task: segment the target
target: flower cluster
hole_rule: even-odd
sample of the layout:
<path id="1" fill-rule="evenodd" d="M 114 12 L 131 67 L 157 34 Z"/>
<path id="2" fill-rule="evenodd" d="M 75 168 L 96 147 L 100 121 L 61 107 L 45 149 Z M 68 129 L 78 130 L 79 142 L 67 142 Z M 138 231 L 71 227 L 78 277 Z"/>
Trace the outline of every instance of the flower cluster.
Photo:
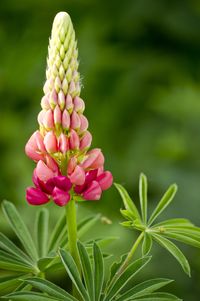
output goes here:
<path id="1" fill-rule="evenodd" d="M 99 200 L 103 190 L 107 189 L 111 186 L 113 181 L 112 174 L 108 171 L 104 171 L 104 157 L 100 149 L 93 149 L 89 150 L 92 140 L 92 136 L 88 129 L 88 120 L 84 115 L 85 105 L 84 101 L 80 98 L 80 76 L 78 70 L 78 53 L 73 26 L 70 18 L 67 13 L 61 12 L 55 17 L 48 52 L 46 76 L 46 81 L 43 89 L 44 95 L 41 101 L 41 105 L 42 109 L 38 116 L 39 130 L 34 133 L 27 142 L 25 149 L 26 154 L 33 160 L 37 162 L 33 175 L 33 182 L 35 187 L 28 187 L 26 197 L 28 202 L 33 205 L 37 205 L 46 204 L 51 198 L 58 206 L 64 206 L 69 202 L 72 196 L 79 196 L 85 200 Z"/>

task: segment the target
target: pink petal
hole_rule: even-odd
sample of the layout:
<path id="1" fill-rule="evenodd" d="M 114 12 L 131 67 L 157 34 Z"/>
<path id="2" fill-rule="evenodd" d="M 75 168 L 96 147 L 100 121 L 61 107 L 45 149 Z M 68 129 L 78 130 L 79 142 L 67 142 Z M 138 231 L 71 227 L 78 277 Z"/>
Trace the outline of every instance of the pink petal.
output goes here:
<path id="1" fill-rule="evenodd" d="M 71 118 L 70 127 L 75 130 L 80 128 L 81 123 L 80 118 L 77 112 L 75 111 L 73 111 L 71 115 Z"/>
<path id="2" fill-rule="evenodd" d="M 47 166 L 44 162 L 40 160 L 37 164 L 36 169 L 36 175 L 41 181 L 45 182 L 51 178 L 54 177 L 54 172 L 48 167 Z"/>
<path id="3" fill-rule="evenodd" d="M 85 190 L 83 194 L 83 198 L 86 200 L 99 200 L 101 196 L 102 192 L 100 185 L 96 181 L 92 181 L 88 187 L 87 190 Z"/>
<path id="4" fill-rule="evenodd" d="M 53 200 L 58 206 L 65 206 L 70 200 L 70 195 L 69 193 L 62 190 L 56 187 L 55 187 L 52 194 Z"/>
<path id="5" fill-rule="evenodd" d="M 70 134 L 69 143 L 70 149 L 78 149 L 80 144 L 79 136 L 78 135 L 75 130 L 71 129 Z"/>
<path id="6" fill-rule="evenodd" d="M 48 196 L 43 192 L 40 189 L 32 187 L 28 187 L 26 191 L 26 198 L 29 204 L 34 205 L 41 205 L 47 203 L 49 200 Z"/>
<path id="7" fill-rule="evenodd" d="M 47 152 L 49 153 L 53 153 L 57 152 L 58 148 L 57 147 L 57 139 L 53 131 L 51 131 L 47 133 L 44 138 L 44 144 Z"/>
<path id="8" fill-rule="evenodd" d="M 102 190 L 106 190 L 106 189 L 110 188 L 113 182 L 113 177 L 111 173 L 112 172 L 106 171 L 104 172 L 98 176 L 96 180 L 99 184 Z"/>
<path id="9" fill-rule="evenodd" d="M 83 168 L 87 168 L 96 169 L 102 166 L 103 166 L 104 162 L 104 157 L 100 149 L 94 149 L 87 153 L 87 157 L 83 162 L 81 165 Z"/>
<path id="10" fill-rule="evenodd" d="M 84 102 L 80 97 L 76 96 L 74 99 L 74 109 L 76 112 L 83 113 L 83 112 L 85 108 L 85 104 Z"/>
<path id="11" fill-rule="evenodd" d="M 77 159 L 75 157 L 71 157 L 68 162 L 67 173 L 67 174 L 71 175 L 74 170 L 77 164 Z"/>
<path id="12" fill-rule="evenodd" d="M 88 121 L 87 118 L 83 115 L 81 113 L 80 118 L 81 123 L 80 127 L 80 131 L 81 133 L 86 131 L 88 127 L 89 123 L 88 125 Z"/>
<path id="13" fill-rule="evenodd" d="M 92 140 L 92 136 L 90 132 L 88 131 L 86 131 L 80 142 L 80 149 L 82 150 L 86 148 L 89 148 L 91 146 Z"/>
<path id="14" fill-rule="evenodd" d="M 54 117 L 54 123 L 57 124 L 61 124 L 62 115 L 59 105 L 56 105 L 56 106 L 53 113 Z"/>
<path id="15" fill-rule="evenodd" d="M 83 185 L 85 181 L 85 173 L 83 169 L 82 167 L 81 169 L 81 167 L 77 165 L 74 170 L 74 171 L 69 177 L 70 180 L 73 184 L 78 185 Z"/>
<path id="16" fill-rule="evenodd" d="M 59 151 L 61 151 L 64 155 L 69 149 L 69 141 L 66 135 L 62 133 L 61 134 L 59 137 L 58 141 L 59 147 Z"/>

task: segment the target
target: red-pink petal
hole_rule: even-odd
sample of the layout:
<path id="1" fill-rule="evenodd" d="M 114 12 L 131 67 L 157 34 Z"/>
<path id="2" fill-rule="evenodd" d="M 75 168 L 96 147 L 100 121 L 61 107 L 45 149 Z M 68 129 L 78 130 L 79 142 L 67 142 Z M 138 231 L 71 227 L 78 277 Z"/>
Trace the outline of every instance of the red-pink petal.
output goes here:
<path id="1" fill-rule="evenodd" d="M 83 198 L 86 200 L 99 200 L 101 196 L 102 192 L 100 185 L 96 181 L 92 181 L 88 187 L 87 190 L 85 190 L 83 194 Z"/>
<path id="2" fill-rule="evenodd" d="M 32 187 L 28 187 L 26 191 L 26 198 L 29 204 L 34 205 L 41 205 L 47 203 L 49 200 L 48 196 L 43 192 L 40 189 Z"/>
<path id="3" fill-rule="evenodd" d="M 56 187 L 55 187 L 52 194 L 53 200 L 58 206 L 65 206 L 70 200 L 70 194 L 67 192 L 60 189 Z"/>
<path id="4" fill-rule="evenodd" d="M 99 184 L 102 190 L 105 190 L 109 188 L 109 186 L 110 188 L 113 182 L 113 177 L 111 173 L 112 172 L 106 171 L 104 172 L 98 176 L 96 180 Z"/>
<path id="5" fill-rule="evenodd" d="M 68 178 L 65 176 L 57 176 L 53 178 L 54 180 L 55 186 L 64 191 L 69 191 L 71 189 L 72 185 L 72 184 L 69 179 L 70 178 Z"/>

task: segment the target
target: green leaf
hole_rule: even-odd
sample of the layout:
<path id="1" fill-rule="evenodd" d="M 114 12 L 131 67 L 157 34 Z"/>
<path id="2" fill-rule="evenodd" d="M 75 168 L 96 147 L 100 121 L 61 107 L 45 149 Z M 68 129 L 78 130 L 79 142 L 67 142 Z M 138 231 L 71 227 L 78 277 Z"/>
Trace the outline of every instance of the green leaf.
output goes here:
<path id="1" fill-rule="evenodd" d="M 123 288 L 142 268 L 150 261 L 151 257 L 144 257 L 135 261 L 127 267 L 123 273 L 118 277 L 114 283 L 110 282 L 112 283 L 109 287 L 107 295 L 104 301 L 111 301 Z"/>
<path id="2" fill-rule="evenodd" d="M 134 203 L 130 197 L 127 191 L 126 190 L 122 185 L 116 183 L 114 184 L 118 191 L 121 196 L 122 199 L 125 207 L 128 211 L 132 212 L 132 213 L 134 217 L 134 219 L 138 219 L 137 220 L 141 221 L 141 218 L 139 213 Z"/>
<path id="3" fill-rule="evenodd" d="M 39 257 L 41 257 L 45 256 L 47 252 L 48 234 L 48 230 L 49 214 L 48 210 L 44 208 L 43 208 L 38 211 L 36 219 L 36 224 L 35 228 L 36 236 L 37 246 Z"/>
<path id="4" fill-rule="evenodd" d="M 165 226 L 175 226 L 175 227 L 180 225 L 181 226 L 186 226 L 188 225 L 193 226 L 193 225 L 188 219 L 180 218 L 176 218 L 174 219 L 169 219 L 159 223 L 153 225 L 152 228 L 160 227 Z"/>
<path id="5" fill-rule="evenodd" d="M 34 244 L 31 236 L 27 228 L 18 212 L 16 208 L 12 203 L 7 201 L 3 201 L 2 206 L 3 211 L 5 216 L 10 224 L 13 230 L 17 236 L 20 240 L 25 249 L 30 256 L 33 260 L 37 260 L 37 251 Z"/>
<path id="6" fill-rule="evenodd" d="M 54 264 L 60 261 L 60 260 L 56 252 L 53 252 L 47 256 L 42 258 L 38 260 L 38 266 L 41 271 L 46 271 L 44 270 L 48 269 L 51 264 Z"/>
<path id="7" fill-rule="evenodd" d="M 72 301 L 77 301 L 77 299 L 58 286 L 51 282 L 47 280 L 35 277 L 31 278 L 29 278 L 24 281 L 29 284 L 33 287 L 51 296 L 52 297 L 58 298 L 60 300 L 67 301 L 74 300 Z"/>
<path id="8" fill-rule="evenodd" d="M 147 232 L 146 234 L 145 232 L 143 241 L 142 246 L 142 254 L 143 256 L 148 255 L 151 250 L 152 246 L 152 239 L 151 234 L 150 236 Z"/>
<path id="9" fill-rule="evenodd" d="M 16 277 L 16 275 L 14 276 L 0 277 L 0 296 L 4 295 L 10 292 L 19 285 L 20 282 L 21 284 L 21 280 L 22 276 L 17 275 Z"/>
<path id="10" fill-rule="evenodd" d="M 196 235 L 193 236 L 193 235 L 189 233 L 185 233 L 185 234 L 174 231 L 175 232 L 167 231 L 162 234 L 165 236 L 165 237 L 173 239 L 195 247 L 200 248 L 200 237 L 196 237 Z"/>
<path id="11" fill-rule="evenodd" d="M 35 272 L 34 267 L 30 267 L 32 266 L 26 264 L 12 254 L 9 254 L 3 251 L 0 251 L 0 269 L 15 271 L 24 272 Z"/>
<path id="12" fill-rule="evenodd" d="M 120 238 L 119 237 L 113 236 L 108 236 L 110 237 L 97 238 L 93 240 L 86 241 L 85 244 L 88 247 L 89 246 L 93 247 L 94 242 L 98 243 L 98 246 L 102 248 L 104 248 L 108 246 L 116 240 Z"/>
<path id="13" fill-rule="evenodd" d="M 91 300 L 94 300 L 94 281 L 95 275 L 93 275 L 91 263 L 87 252 L 83 244 L 82 244 L 79 240 L 77 244 L 78 248 L 79 254 L 81 260 L 81 264 L 84 278 L 84 282 L 86 286 L 87 290 Z"/>
<path id="14" fill-rule="evenodd" d="M 83 284 L 77 267 L 71 255 L 63 249 L 60 249 L 59 253 L 63 264 L 70 278 L 79 292 L 82 297 L 83 297 L 84 301 L 89 301 L 90 299 L 88 294 Z"/>
<path id="15" fill-rule="evenodd" d="M 114 262 L 111 266 L 110 271 L 110 275 L 109 279 L 108 284 L 112 281 L 112 279 L 115 275 L 122 264 L 125 260 L 127 256 L 127 254 L 122 254 L 119 260 L 119 261 Z"/>
<path id="16" fill-rule="evenodd" d="M 63 231 L 67 237 L 66 222 L 66 218 L 65 214 L 63 214 L 58 221 L 56 225 L 53 230 L 49 240 L 48 248 L 48 252 L 55 250 L 56 251 L 59 245 L 59 243 L 61 239 L 63 236 Z"/>
<path id="17" fill-rule="evenodd" d="M 158 204 L 152 214 L 148 222 L 149 227 L 153 222 L 167 207 L 170 204 L 174 197 L 177 191 L 177 186 L 178 185 L 174 184 L 170 186 Z"/>
<path id="18" fill-rule="evenodd" d="M 147 189 L 148 185 L 147 184 L 147 180 L 146 176 L 142 173 L 140 176 L 139 185 L 139 192 L 140 202 L 142 217 L 144 223 L 146 224 L 147 220 Z"/>
<path id="19" fill-rule="evenodd" d="M 152 233 L 152 235 L 157 242 L 171 253 L 176 259 L 179 262 L 186 274 L 190 276 L 190 266 L 188 262 L 188 261 L 184 255 L 176 245 L 166 238 L 163 237 L 159 235 L 155 234 Z"/>
<path id="20" fill-rule="evenodd" d="M 79 239 L 86 233 L 91 229 L 93 228 L 96 223 L 100 220 L 101 216 L 101 214 L 97 214 L 97 215 L 88 217 L 82 221 L 78 224 L 77 233 Z"/>
<path id="21" fill-rule="evenodd" d="M 10 299 L 18 301 L 59 301 L 59 299 L 50 297 L 40 293 L 34 292 L 24 291 L 22 292 L 15 292 L 5 296 L 4 296 L 0 298 L 8 300 Z M 72 298 L 71 300 L 73 300 Z"/>
<path id="22" fill-rule="evenodd" d="M 31 258 L 30 258 L 19 248 L 7 237 L 2 233 L 0 233 L 0 249 L 4 250 L 10 253 L 10 254 L 14 254 L 17 257 L 22 261 L 27 264 L 32 265 L 33 262 L 32 262 Z"/>
<path id="23" fill-rule="evenodd" d="M 117 301 L 132 300 L 132 298 L 136 298 L 141 297 L 147 294 L 153 293 L 155 291 L 168 284 L 172 282 L 172 280 L 161 278 L 155 278 L 157 279 L 153 279 L 145 281 L 141 283 L 140 283 L 129 290 L 127 291 L 118 298 L 115 300 Z"/>
<path id="24" fill-rule="evenodd" d="M 94 243 L 93 248 L 94 267 L 94 274 L 95 292 L 95 301 L 100 301 L 101 294 L 103 286 L 104 278 L 104 272 L 105 274 L 103 258 L 101 251 L 99 247 L 96 243 Z"/>
<path id="25" fill-rule="evenodd" d="M 178 298 L 174 295 L 167 293 L 159 292 L 157 293 L 153 293 L 140 298 L 134 299 L 131 300 L 140 301 L 180 301 L 182 300 Z"/>

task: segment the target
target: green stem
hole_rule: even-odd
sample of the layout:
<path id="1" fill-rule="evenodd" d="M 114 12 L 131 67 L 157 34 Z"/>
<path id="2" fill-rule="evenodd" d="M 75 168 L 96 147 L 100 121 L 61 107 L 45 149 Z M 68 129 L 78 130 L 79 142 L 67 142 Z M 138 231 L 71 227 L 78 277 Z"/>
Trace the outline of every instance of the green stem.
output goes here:
<path id="1" fill-rule="evenodd" d="M 117 271 L 110 284 L 110 285 L 114 283 L 120 276 L 125 270 L 129 263 L 135 253 L 135 252 L 138 247 L 144 236 L 144 232 L 141 232 L 141 233 L 133 245 L 131 249 L 127 255 L 127 256 L 125 260 Z"/>
<path id="2" fill-rule="evenodd" d="M 69 250 L 73 258 L 80 273 L 81 275 L 81 267 L 78 250 L 77 245 L 77 228 L 76 211 L 76 207 L 74 199 L 72 198 L 68 204 L 67 203 L 66 210 L 67 225 L 68 231 L 68 242 Z M 75 288 L 73 286 L 73 292 L 75 296 L 77 296 L 77 292 Z"/>

